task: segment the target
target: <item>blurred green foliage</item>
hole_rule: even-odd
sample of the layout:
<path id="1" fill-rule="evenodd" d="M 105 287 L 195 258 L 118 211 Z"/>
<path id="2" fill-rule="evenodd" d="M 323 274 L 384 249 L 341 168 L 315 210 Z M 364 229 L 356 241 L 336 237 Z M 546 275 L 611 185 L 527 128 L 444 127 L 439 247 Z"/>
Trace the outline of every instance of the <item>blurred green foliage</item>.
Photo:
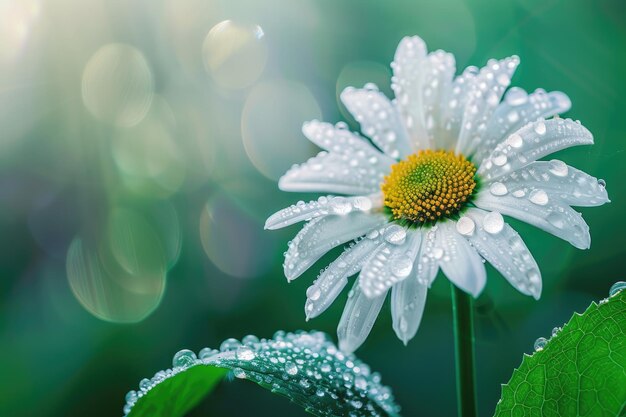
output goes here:
<path id="1" fill-rule="evenodd" d="M 530 352 L 534 340 L 588 305 L 590 300 L 603 298 L 613 282 L 624 278 L 622 270 L 626 253 L 623 171 L 626 161 L 625 144 L 626 3 L 619 0 L 498 1 L 470 0 L 415 1 L 227 0 L 5 0 L 0 3 L 0 231 L 2 235 L 0 299 L 0 416 L 121 415 L 124 394 L 143 375 L 153 373 L 180 348 L 215 347 L 222 340 L 252 333 L 266 338 L 279 329 L 319 329 L 333 334 L 343 306 L 340 300 L 318 319 L 304 322 L 305 290 L 329 256 L 289 286 L 282 275 L 282 252 L 299 227 L 264 233 L 264 218 L 287 204 L 314 196 L 282 193 L 276 187 L 277 174 L 316 151 L 298 131 L 302 122 L 311 118 L 354 123 L 336 99 L 344 86 L 375 82 L 389 95 L 389 63 L 400 38 L 418 33 L 432 49 L 444 49 L 456 54 L 457 68 L 484 64 L 488 58 L 518 54 L 522 62 L 512 85 L 567 92 L 574 106 L 566 116 L 578 119 L 595 134 L 595 146 L 562 151 L 557 157 L 606 181 L 612 204 L 582 211 L 593 232 L 591 250 L 580 252 L 554 237 L 512 220 L 541 266 L 545 289 L 539 302 L 520 295 L 490 268 L 487 288 L 477 301 L 479 412 L 489 415 L 522 352 Z M 358 356 L 384 375 L 407 415 L 448 416 L 454 414 L 454 367 L 449 292 L 444 278 L 432 285 L 419 334 L 406 348 L 394 336 L 389 315 L 382 314 Z M 152 266 L 144 277 L 167 279 L 162 292 L 127 324 L 102 320 L 91 314 L 135 305 L 131 298 L 106 298 L 94 283 L 112 276 L 111 266 L 123 264 L 135 273 L 133 259 L 145 259 Z M 242 384 L 224 384 L 191 415 L 248 416 L 266 410 L 273 415 L 304 415 L 297 407 Z M 82 285 L 96 298 L 79 298 L 66 269 L 66 253 L 76 236 L 87 242 L 100 264 Z M 120 250 L 124 228 L 110 224 L 121 209 L 143 218 L 127 227 L 158 233 L 160 245 L 136 242 L 138 258 L 126 257 Z M 120 282 L 129 294 L 143 294 L 145 280 Z M 211 61 L 225 44 L 226 61 Z M 232 24 L 211 33 L 213 27 L 230 18 Z"/>

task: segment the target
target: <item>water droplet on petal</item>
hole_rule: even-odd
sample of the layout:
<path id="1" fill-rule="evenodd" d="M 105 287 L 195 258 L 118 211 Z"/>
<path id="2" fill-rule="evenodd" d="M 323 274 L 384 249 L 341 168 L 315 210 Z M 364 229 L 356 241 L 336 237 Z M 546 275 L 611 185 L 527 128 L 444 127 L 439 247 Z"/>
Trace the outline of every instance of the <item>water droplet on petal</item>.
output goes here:
<path id="1" fill-rule="evenodd" d="M 306 295 L 310 300 L 315 301 L 319 299 L 321 295 L 321 291 L 319 287 L 318 286 L 314 284 L 309 287 L 306 292 Z"/>
<path id="2" fill-rule="evenodd" d="M 456 229 L 461 235 L 466 236 L 471 236 L 473 233 L 475 229 L 475 223 L 470 217 L 464 216 L 457 221 L 456 225 Z"/>
<path id="3" fill-rule="evenodd" d="M 546 133 L 546 127 L 545 123 L 541 122 L 537 122 L 537 123 L 534 128 L 535 132 L 540 135 L 542 135 Z"/>
<path id="4" fill-rule="evenodd" d="M 564 177 L 568 175 L 568 166 L 563 162 L 559 160 L 551 160 L 549 163 L 549 171 L 554 175 L 560 177 Z"/>
<path id="5" fill-rule="evenodd" d="M 506 164 L 507 160 L 507 156 L 504 154 L 500 153 L 500 154 L 495 155 L 492 159 L 493 164 L 497 166 L 502 166 Z"/>
<path id="6" fill-rule="evenodd" d="M 547 193 L 543 190 L 532 190 L 529 196 L 529 200 L 533 203 L 537 205 L 541 205 L 542 206 L 547 204 L 549 200 Z"/>
<path id="7" fill-rule="evenodd" d="M 491 194 L 495 195 L 496 196 L 502 196 L 507 194 L 508 192 L 506 185 L 500 182 L 495 182 L 491 184 L 490 189 Z"/>
<path id="8" fill-rule="evenodd" d="M 521 148 L 523 144 L 523 140 L 520 134 L 515 133 L 511 135 L 507 139 L 506 143 L 513 148 Z"/>
<path id="9" fill-rule="evenodd" d="M 396 224 L 390 226 L 385 230 L 384 235 L 385 240 L 389 243 L 397 245 L 404 243 L 406 236 L 406 232 L 404 228 Z"/>
<path id="10" fill-rule="evenodd" d="M 396 276 L 400 278 L 406 278 L 410 273 L 413 267 L 413 261 L 409 256 L 405 256 L 399 259 L 394 260 L 391 266 L 391 272 Z"/>
<path id="11" fill-rule="evenodd" d="M 498 234 L 503 230 L 504 226 L 504 220 L 502 216 L 499 212 L 494 212 L 487 213 L 483 220 L 483 227 L 485 231 L 491 234 Z"/>
<path id="12" fill-rule="evenodd" d="M 526 91 L 521 88 L 517 87 L 511 87 L 507 92 L 505 96 L 505 102 L 511 106 L 518 106 L 526 103 L 528 99 L 528 95 Z"/>

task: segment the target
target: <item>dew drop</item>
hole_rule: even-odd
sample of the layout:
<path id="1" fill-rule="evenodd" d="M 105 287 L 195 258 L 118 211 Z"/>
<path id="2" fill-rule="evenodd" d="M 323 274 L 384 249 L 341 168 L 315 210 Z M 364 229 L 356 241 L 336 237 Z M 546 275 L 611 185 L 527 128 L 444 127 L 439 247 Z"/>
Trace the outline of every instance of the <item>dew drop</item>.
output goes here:
<path id="1" fill-rule="evenodd" d="M 497 166 L 502 166 L 506 164 L 507 160 L 507 156 L 504 154 L 500 153 L 492 158 L 493 164 Z"/>
<path id="2" fill-rule="evenodd" d="M 207 347 L 205 347 L 199 351 L 198 356 L 201 359 L 206 359 L 218 353 L 219 352 L 218 350 Z"/>
<path id="3" fill-rule="evenodd" d="M 319 299 L 321 295 L 321 291 L 319 287 L 316 284 L 312 285 L 306 290 L 306 294 L 307 298 L 313 301 L 315 301 Z"/>
<path id="4" fill-rule="evenodd" d="M 598 179 L 598 185 L 603 188 L 606 188 L 606 184 L 605 180 L 601 179 Z"/>
<path id="5" fill-rule="evenodd" d="M 497 80 L 498 83 L 503 86 L 506 87 L 510 84 L 510 78 L 504 73 L 502 73 L 498 75 L 496 80 Z"/>
<path id="6" fill-rule="evenodd" d="M 286 373 L 292 376 L 296 375 L 298 372 L 298 367 L 292 362 L 288 362 L 290 361 L 286 362 L 284 367 Z"/>
<path id="7" fill-rule="evenodd" d="M 503 230 L 504 226 L 504 220 L 502 216 L 499 212 L 494 212 L 487 213 L 483 220 L 483 227 L 485 231 L 491 234 L 498 234 Z"/>
<path id="8" fill-rule="evenodd" d="M 259 338 L 257 336 L 253 335 L 247 335 L 242 338 L 242 344 L 250 346 L 250 345 L 255 344 L 259 342 Z"/>
<path id="9" fill-rule="evenodd" d="M 552 329 L 551 336 L 554 337 L 562 330 L 561 327 L 555 327 Z"/>
<path id="10" fill-rule="evenodd" d="M 247 346 L 239 346 L 237 349 L 235 354 L 237 359 L 245 361 L 249 361 L 255 358 L 256 356 L 255 352 L 249 347 Z"/>
<path id="11" fill-rule="evenodd" d="M 563 162 L 559 160 L 551 160 L 549 163 L 549 171 L 554 175 L 559 177 L 563 177 L 567 176 L 568 172 L 568 166 Z"/>
<path id="12" fill-rule="evenodd" d="M 538 352 L 543 350 L 547 344 L 547 339 L 543 337 L 539 337 L 534 343 L 534 348 L 535 352 Z"/>
<path id="13" fill-rule="evenodd" d="M 515 133 L 511 135 L 507 139 L 506 143 L 512 147 L 515 148 L 521 148 L 523 144 L 523 140 L 521 136 L 519 134 Z"/>
<path id="14" fill-rule="evenodd" d="M 511 87 L 507 92 L 505 96 L 505 102 L 511 106 L 518 106 L 526 103 L 528 99 L 528 95 L 526 91 L 521 88 L 517 87 Z"/>
<path id="15" fill-rule="evenodd" d="M 547 193 L 543 190 L 532 190 L 529 196 L 529 200 L 534 204 L 542 206 L 547 204 L 549 200 Z"/>
<path id="16" fill-rule="evenodd" d="M 563 228 L 565 224 L 563 215 L 557 212 L 552 212 L 547 216 L 546 220 L 551 224 L 556 227 L 556 228 L 561 229 Z"/>
<path id="17" fill-rule="evenodd" d="M 237 367 L 233 369 L 233 375 L 237 378 L 241 379 L 245 379 L 246 378 L 246 374 L 244 370 L 238 367 Z"/>
<path id="18" fill-rule="evenodd" d="M 546 132 L 546 127 L 545 123 L 541 122 L 537 122 L 534 128 L 534 130 L 535 132 L 540 135 L 544 135 Z"/>
<path id="19" fill-rule="evenodd" d="M 406 278 L 410 273 L 413 267 L 413 262 L 411 258 L 407 256 L 404 256 L 392 262 L 391 268 L 391 272 L 396 276 L 400 278 Z"/>
<path id="20" fill-rule="evenodd" d="M 394 225 L 388 226 L 384 233 L 384 238 L 387 242 L 395 245 L 399 245 L 405 242 L 406 236 L 406 232 L 404 228 L 398 225 Z"/>
<path id="21" fill-rule="evenodd" d="M 196 355 L 192 350 L 184 349 L 177 352 L 174 356 L 172 362 L 172 367 L 188 367 L 193 365 L 197 359 Z"/>
<path id="22" fill-rule="evenodd" d="M 238 340 L 233 338 L 230 338 L 223 341 L 220 346 L 220 351 L 224 352 L 236 350 L 241 344 Z"/>
<path id="23" fill-rule="evenodd" d="M 614 284 L 611 287 L 609 291 L 609 296 L 611 297 L 617 294 L 621 291 L 625 289 L 626 289 L 626 282 L 622 281 L 619 281 Z"/>
<path id="24" fill-rule="evenodd" d="M 495 195 L 496 196 L 502 196 L 507 194 L 508 192 L 506 185 L 501 182 L 495 182 L 491 184 L 490 189 L 491 194 Z"/>
<path id="25" fill-rule="evenodd" d="M 464 216 L 457 221 L 456 225 L 456 229 L 461 235 L 466 236 L 470 236 L 474 233 L 475 227 L 475 223 L 470 217 Z"/>

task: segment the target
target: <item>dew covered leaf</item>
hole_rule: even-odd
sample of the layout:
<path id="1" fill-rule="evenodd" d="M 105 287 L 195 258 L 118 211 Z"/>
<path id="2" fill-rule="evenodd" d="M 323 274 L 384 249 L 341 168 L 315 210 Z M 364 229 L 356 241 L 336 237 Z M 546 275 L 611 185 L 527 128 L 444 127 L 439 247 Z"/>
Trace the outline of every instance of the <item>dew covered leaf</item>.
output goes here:
<path id="1" fill-rule="evenodd" d="M 510 381 L 502 387 L 502 398 L 498 403 L 495 413 L 495 417 L 566 416 L 618 416 L 626 404 L 626 291 L 621 290 L 599 304 L 594 303 L 582 314 L 574 314 L 570 321 L 547 342 L 540 338 L 536 344 L 537 351 L 531 355 L 524 355 L 521 366 L 514 371 Z"/>
<path id="2" fill-rule="evenodd" d="M 398 416 L 399 410 L 388 387 L 381 385 L 379 373 L 369 371 L 370 367 L 352 355 L 347 355 L 338 350 L 325 334 L 320 332 L 303 332 L 293 333 L 277 332 L 271 340 L 259 339 L 253 336 L 247 336 L 240 342 L 235 339 L 227 339 L 218 350 L 205 348 L 198 355 L 188 350 L 182 350 L 174 356 L 172 368 L 157 372 L 153 378 L 141 380 L 139 391 L 130 391 L 127 395 L 123 413 L 129 417 L 175 417 L 182 416 L 197 404 L 230 371 L 236 378 L 250 380 L 265 388 L 282 395 L 304 408 L 309 413 L 320 416 Z"/>

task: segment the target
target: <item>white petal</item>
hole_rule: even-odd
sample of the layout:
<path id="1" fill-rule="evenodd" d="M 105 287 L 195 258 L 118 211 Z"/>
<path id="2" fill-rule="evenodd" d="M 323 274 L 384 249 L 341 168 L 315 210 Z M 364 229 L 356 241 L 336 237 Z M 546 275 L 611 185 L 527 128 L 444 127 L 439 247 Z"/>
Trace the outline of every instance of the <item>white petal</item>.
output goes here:
<path id="1" fill-rule="evenodd" d="M 441 248 L 442 252 L 441 256 L 438 260 L 440 266 L 445 275 L 459 288 L 466 292 L 471 294 L 476 298 L 481 292 L 486 282 L 486 271 L 482 260 L 476 251 L 455 229 L 455 222 L 448 221 L 437 226 L 437 246 Z"/>
<path id="2" fill-rule="evenodd" d="M 549 120 L 541 120 L 529 124 L 509 136 L 507 140 L 497 145 L 493 152 L 482 163 L 478 171 L 479 175 L 486 180 L 492 180 L 525 166 L 532 162 L 552 153 L 572 146 L 592 144 L 593 138 L 590 132 L 580 124 L 571 120 L 557 118 Z"/>
<path id="3" fill-rule="evenodd" d="M 474 88 L 474 84 L 478 70 L 475 66 L 470 66 L 465 69 L 462 74 L 455 78 L 449 90 L 445 95 L 441 104 L 442 119 L 443 125 L 443 135 L 437 139 L 437 147 L 450 150 L 455 150 L 463 120 L 464 112 L 468 101 Z"/>
<path id="4" fill-rule="evenodd" d="M 360 289 L 358 278 L 350 292 L 337 330 L 340 350 L 349 353 L 354 352 L 365 340 L 369 334 L 380 311 L 386 297 L 386 293 L 374 298 L 369 298 L 364 295 Z"/>
<path id="5" fill-rule="evenodd" d="M 412 272 L 415 258 L 421 239 L 421 234 L 414 231 L 409 231 L 406 236 L 400 244 L 396 243 L 384 242 L 374 251 L 361 271 L 359 278 L 361 289 L 366 296 L 370 298 L 376 297 L 384 293 L 395 284 L 407 278 Z M 399 227 L 396 224 L 389 227 Z"/>
<path id="6" fill-rule="evenodd" d="M 507 175 L 501 177 L 491 184 L 501 184 L 505 186 L 500 189 L 500 193 L 509 194 L 521 198 L 541 190 L 545 191 L 549 196 L 557 198 L 568 205 L 577 206 L 598 206 L 609 202 L 608 194 L 604 185 L 600 184 L 597 179 L 577 169 L 570 166 L 559 160 L 536 161 Z"/>
<path id="7" fill-rule="evenodd" d="M 292 280 L 298 277 L 328 251 L 337 246 L 357 238 L 388 221 L 385 216 L 378 214 L 370 214 L 359 212 L 355 212 L 345 216 L 328 216 L 315 219 L 306 224 L 289 244 L 289 248 L 285 256 L 284 272 L 288 280 Z"/>
<path id="8" fill-rule="evenodd" d="M 385 160 L 372 157 L 368 158 L 364 155 L 359 153 L 352 155 L 340 155 L 323 151 L 303 164 L 295 165 L 279 180 L 279 188 L 284 191 L 311 192 L 323 192 L 353 195 L 364 195 L 380 191 L 380 185 L 390 169 L 390 164 Z"/>
<path id="9" fill-rule="evenodd" d="M 439 268 L 438 259 L 441 258 L 440 248 L 436 247 L 437 238 L 436 228 L 428 230 L 421 230 L 417 231 L 421 234 L 421 242 L 416 256 L 414 268 L 416 276 L 416 278 L 420 284 L 430 286 L 436 277 Z"/>
<path id="10" fill-rule="evenodd" d="M 413 152 L 408 137 L 405 126 L 395 105 L 380 91 L 371 89 L 356 89 L 348 86 L 340 95 L 341 100 L 360 125 L 363 133 L 387 155 L 396 159 L 409 155 Z"/>
<path id="11" fill-rule="evenodd" d="M 277 212 L 268 218 L 265 224 L 265 229 L 276 230 L 294 224 L 301 221 L 307 221 L 316 218 L 328 215 L 346 215 L 352 212 L 359 211 L 368 212 L 373 208 L 379 208 L 383 206 L 382 192 L 368 196 L 345 197 L 335 196 L 322 196 L 317 200 L 313 200 L 307 203 L 301 201 L 296 204 L 281 210 Z"/>
<path id="12" fill-rule="evenodd" d="M 442 107 L 444 100 L 450 93 L 452 86 L 452 80 L 455 70 L 455 60 L 452 54 L 440 50 L 428 54 L 425 61 L 420 70 L 420 76 L 419 83 L 416 87 L 421 95 L 421 102 L 422 114 L 416 118 L 424 127 L 416 130 L 414 136 L 420 131 L 425 131 L 428 140 L 426 141 L 418 137 L 413 140 L 416 148 L 423 142 L 427 143 L 429 147 L 440 148 L 445 147 L 448 137 L 448 131 L 445 127 L 446 120 L 443 117 Z"/>
<path id="13" fill-rule="evenodd" d="M 519 59 L 516 55 L 499 61 L 490 60 L 486 66 L 482 68 L 473 83 L 473 87 L 464 110 L 463 120 L 456 149 L 457 152 L 466 155 L 473 153 L 485 132 L 489 121 L 501 98 L 506 88 L 510 85 L 510 81 L 519 63 Z"/>
<path id="14" fill-rule="evenodd" d="M 336 127 L 331 124 L 314 120 L 309 122 L 304 123 L 302 129 L 304 135 L 312 142 L 325 150 L 334 154 L 345 156 L 351 158 L 357 155 L 361 155 L 363 159 L 372 160 L 380 160 L 388 166 L 397 161 L 382 153 L 370 144 L 368 140 L 346 129 Z"/>
<path id="15" fill-rule="evenodd" d="M 421 149 L 433 147 L 428 136 L 424 118 L 423 95 L 423 78 L 427 61 L 426 53 L 427 49 L 423 40 L 416 36 L 403 38 L 398 46 L 391 66 L 393 71 L 392 86 L 397 102 L 398 107 L 414 148 Z"/>
<path id="16" fill-rule="evenodd" d="M 490 119 L 485 134 L 479 143 L 476 151 L 473 156 L 473 160 L 479 163 L 490 154 L 493 149 L 510 135 L 524 126 L 541 118 L 548 118 L 568 111 L 572 105 L 566 94 L 557 91 L 548 93 L 540 89 L 529 95 L 522 88 L 514 87 L 506 92 L 503 102 L 499 105 Z"/>
<path id="17" fill-rule="evenodd" d="M 590 239 L 589 228 L 580 214 L 559 199 L 550 197 L 541 190 L 518 197 L 511 195 L 495 196 L 488 190 L 483 190 L 478 193 L 474 201 L 475 205 L 485 210 L 494 211 L 513 217 L 542 229 L 558 237 L 567 241 L 577 248 L 586 249 L 590 247 Z"/>
<path id="18" fill-rule="evenodd" d="M 382 240 L 382 236 L 379 232 L 373 236 L 364 238 L 360 240 L 347 249 L 320 274 L 314 283 L 307 291 L 307 300 L 305 304 L 305 312 L 307 320 L 316 317 L 325 311 L 333 302 L 348 282 L 348 277 L 355 274 L 361 270 L 362 266 L 372 253 L 380 244 Z"/>
<path id="19" fill-rule="evenodd" d="M 509 282 L 512 286 L 525 295 L 531 295 L 538 300 L 541 294 L 542 284 L 540 270 L 531 253 L 517 232 L 505 222 L 497 233 L 493 233 L 488 224 L 485 228 L 485 218 L 490 219 L 488 213 L 482 210 L 469 208 L 463 216 L 475 224 L 475 229 L 469 234 L 463 236 L 470 241 L 479 254 L 493 265 Z"/>
<path id="20" fill-rule="evenodd" d="M 393 286 L 391 297 L 391 309 L 393 324 L 393 328 L 397 336 L 406 345 L 416 334 L 420 324 L 425 304 L 428 287 L 427 285 L 418 281 L 414 272 L 409 277 Z"/>

